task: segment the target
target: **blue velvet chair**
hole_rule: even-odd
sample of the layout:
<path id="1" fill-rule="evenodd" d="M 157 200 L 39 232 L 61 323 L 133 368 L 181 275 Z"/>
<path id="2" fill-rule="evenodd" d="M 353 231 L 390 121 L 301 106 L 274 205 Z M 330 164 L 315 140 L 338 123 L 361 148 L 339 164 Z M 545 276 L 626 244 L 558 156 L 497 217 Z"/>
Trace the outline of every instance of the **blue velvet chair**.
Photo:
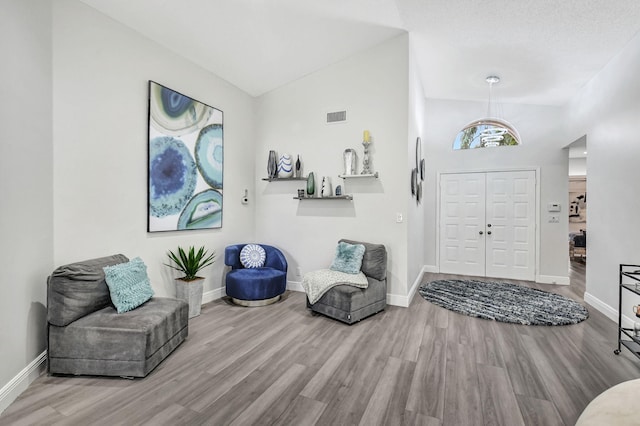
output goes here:
<path id="1" fill-rule="evenodd" d="M 226 277 L 226 293 L 234 303 L 244 306 L 261 306 L 277 302 L 286 289 L 286 281 L 288 264 L 285 257 L 279 249 L 269 245 L 259 244 L 265 251 L 266 257 L 264 266 L 259 268 L 245 268 L 240 261 L 240 252 L 246 244 L 238 244 L 225 247 L 225 264 L 231 268 Z"/>

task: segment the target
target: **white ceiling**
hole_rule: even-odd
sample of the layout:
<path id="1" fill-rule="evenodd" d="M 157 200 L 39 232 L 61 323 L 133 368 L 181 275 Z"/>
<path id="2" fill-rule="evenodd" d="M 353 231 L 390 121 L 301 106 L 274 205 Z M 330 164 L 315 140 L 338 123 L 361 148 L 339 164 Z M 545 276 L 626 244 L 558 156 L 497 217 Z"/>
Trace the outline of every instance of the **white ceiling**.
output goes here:
<path id="1" fill-rule="evenodd" d="M 205 68 L 255 97 L 407 31 L 411 36 L 426 96 L 432 98 L 486 100 L 489 91 L 483 78 L 492 74 L 499 75 L 503 81 L 495 88 L 500 101 L 561 106 L 640 31 L 640 0 L 307 0 L 81 0 L 89 5 Z"/>

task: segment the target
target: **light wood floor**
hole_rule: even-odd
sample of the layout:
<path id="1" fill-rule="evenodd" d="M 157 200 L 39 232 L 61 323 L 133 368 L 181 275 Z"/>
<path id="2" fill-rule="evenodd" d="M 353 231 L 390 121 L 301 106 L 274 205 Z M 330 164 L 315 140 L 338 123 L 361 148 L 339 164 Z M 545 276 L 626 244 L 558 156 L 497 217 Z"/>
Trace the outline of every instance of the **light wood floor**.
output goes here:
<path id="1" fill-rule="evenodd" d="M 389 306 L 384 312 L 351 326 L 309 313 L 302 293 L 288 292 L 284 301 L 263 308 L 242 308 L 217 300 L 204 306 L 202 315 L 191 320 L 189 338 L 147 378 L 134 380 L 82 377 L 40 377 L 0 416 L 1 425 L 40 424 L 109 425 L 125 424 L 292 425 L 516 425 L 573 425 L 585 406 L 602 391 L 622 381 L 640 377 L 640 360 L 625 352 L 618 356 L 612 354 L 616 343 L 616 324 L 590 307 L 591 318 L 577 325 L 555 327 L 511 325 L 463 316 L 432 305 L 416 294 L 409 308 Z M 584 266 L 574 262 L 570 286 L 550 286 L 521 283 L 567 295 L 581 302 L 584 291 Z M 424 280 L 438 279 L 446 276 L 430 273 Z"/>

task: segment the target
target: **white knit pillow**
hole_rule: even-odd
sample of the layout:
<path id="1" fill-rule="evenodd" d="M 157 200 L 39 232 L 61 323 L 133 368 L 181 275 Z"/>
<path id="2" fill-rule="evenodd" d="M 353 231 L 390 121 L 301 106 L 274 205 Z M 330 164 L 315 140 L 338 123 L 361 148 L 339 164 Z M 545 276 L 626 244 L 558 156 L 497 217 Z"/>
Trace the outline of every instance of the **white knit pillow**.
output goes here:
<path id="1" fill-rule="evenodd" d="M 245 268 L 258 268 L 264 266 L 265 261 L 266 257 L 266 252 L 260 245 L 256 244 L 248 244 L 243 247 L 240 253 L 240 260 L 242 264 Z"/>

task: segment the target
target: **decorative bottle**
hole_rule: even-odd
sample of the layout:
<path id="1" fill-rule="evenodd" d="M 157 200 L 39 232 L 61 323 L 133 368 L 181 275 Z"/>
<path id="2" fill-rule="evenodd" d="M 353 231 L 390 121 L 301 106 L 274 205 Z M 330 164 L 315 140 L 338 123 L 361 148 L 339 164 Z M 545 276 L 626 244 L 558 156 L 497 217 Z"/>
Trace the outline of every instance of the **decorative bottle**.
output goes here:
<path id="1" fill-rule="evenodd" d="M 311 172 L 308 174 L 307 181 L 307 192 L 308 196 L 313 196 L 315 192 L 315 181 L 314 174 L 315 173 Z"/>

